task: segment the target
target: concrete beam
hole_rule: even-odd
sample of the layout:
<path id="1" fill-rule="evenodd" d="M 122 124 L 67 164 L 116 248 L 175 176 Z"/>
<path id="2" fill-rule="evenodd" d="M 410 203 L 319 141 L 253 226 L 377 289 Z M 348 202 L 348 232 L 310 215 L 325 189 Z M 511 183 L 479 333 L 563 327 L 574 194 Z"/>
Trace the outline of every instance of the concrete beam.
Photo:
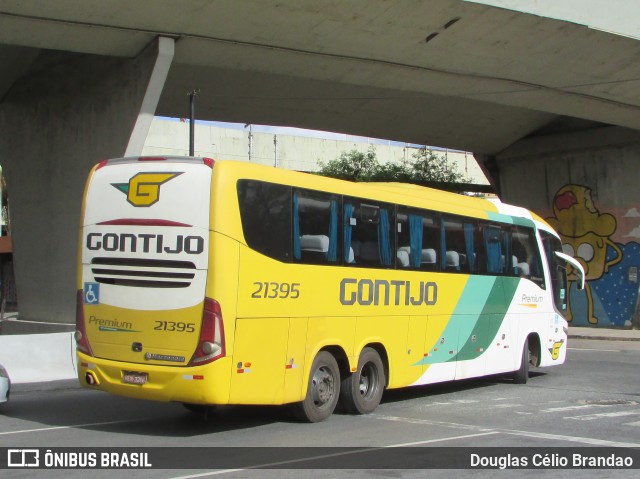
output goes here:
<path id="1" fill-rule="evenodd" d="M 499 183 L 503 200 L 547 214 L 551 213 L 554 194 L 565 184 L 581 184 L 591 189 L 595 199 L 604 200 L 608 207 L 622 212 L 637 207 L 640 200 L 637 194 L 637 164 L 640 153 L 640 133 L 634 130 L 616 127 L 600 127 L 587 130 L 555 133 L 523 139 L 496 156 L 496 164 L 500 172 Z"/>
<path id="2" fill-rule="evenodd" d="M 149 131 L 169 70 L 171 66 L 175 51 L 175 40 L 164 37 L 159 37 L 157 45 L 157 56 L 155 64 L 149 80 L 147 88 L 137 120 L 130 137 L 125 156 L 140 156 Z"/>
<path id="3" fill-rule="evenodd" d="M 84 182 L 91 166 L 102 159 L 124 155 L 128 144 L 134 145 L 144 128 L 144 115 L 149 115 L 160 84 L 158 69 L 167 70 L 167 42 L 156 40 L 135 59 L 128 59 L 78 54 L 66 54 L 44 51 L 28 75 L 14 84 L 0 104 L 0 158 L 7 180 L 14 247 L 14 266 L 21 319 L 32 321 L 19 328 L 20 321 L 11 322 L 11 328 L 3 328 L 3 334 L 12 333 L 51 330 L 53 322 L 71 325 L 75 322 L 75 300 L 79 219 Z"/>

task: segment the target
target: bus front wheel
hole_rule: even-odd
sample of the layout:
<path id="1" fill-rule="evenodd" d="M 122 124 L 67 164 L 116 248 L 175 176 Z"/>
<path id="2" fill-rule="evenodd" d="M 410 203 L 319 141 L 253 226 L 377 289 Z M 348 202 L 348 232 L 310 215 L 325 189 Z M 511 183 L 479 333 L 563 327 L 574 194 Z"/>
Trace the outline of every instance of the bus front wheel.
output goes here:
<path id="1" fill-rule="evenodd" d="M 309 377 L 306 396 L 304 400 L 297 405 L 297 414 L 300 419 L 309 422 L 319 422 L 328 418 L 333 412 L 337 404 L 340 392 L 340 374 L 338 365 L 332 354 L 327 351 L 321 351 L 315 358 L 312 365 Z"/>
<path id="2" fill-rule="evenodd" d="M 372 412 L 379 405 L 383 392 L 384 387 L 386 382 L 383 364 L 379 354 L 374 348 L 364 348 L 359 358 L 357 370 L 343 379 L 341 386 L 340 397 L 340 401 L 343 408 L 348 412 L 354 414 L 366 414 Z"/>
<path id="3" fill-rule="evenodd" d="M 516 384 L 526 384 L 529 376 L 529 366 L 531 358 L 530 357 L 529 342 L 528 337 L 524 343 L 523 348 L 520 368 L 513 373 L 513 379 Z"/>

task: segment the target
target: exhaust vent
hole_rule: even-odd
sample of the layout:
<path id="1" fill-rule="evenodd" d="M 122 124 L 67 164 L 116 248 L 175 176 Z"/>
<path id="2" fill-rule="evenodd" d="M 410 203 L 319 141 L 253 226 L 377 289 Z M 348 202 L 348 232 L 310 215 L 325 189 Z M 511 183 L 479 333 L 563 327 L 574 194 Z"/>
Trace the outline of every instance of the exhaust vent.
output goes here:
<path id="1" fill-rule="evenodd" d="M 189 286 L 195 275 L 196 268 L 193 262 L 179 261 L 144 259 L 111 258 L 99 257 L 93 259 L 91 263 L 92 273 L 96 282 L 106 284 L 129 287 L 166 288 L 185 288 Z"/>

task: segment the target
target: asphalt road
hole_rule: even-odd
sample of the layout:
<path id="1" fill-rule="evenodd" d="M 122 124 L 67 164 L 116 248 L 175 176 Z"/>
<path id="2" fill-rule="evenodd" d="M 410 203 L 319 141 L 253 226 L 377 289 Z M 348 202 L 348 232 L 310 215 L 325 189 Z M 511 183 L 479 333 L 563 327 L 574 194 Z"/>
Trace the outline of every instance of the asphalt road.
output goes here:
<path id="1" fill-rule="evenodd" d="M 296 422 L 286 407 L 221 407 L 204 416 L 191 413 L 178 404 L 155 403 L 111 396 L 105 393 L 82 389 L 72 382 L 15 386 L 9 404 L 0 405 L 0 448 L 102 448 L 130 447 L 134 451 L 149 447 L 272 447 L 278 449 L 263 449 L 259 464 L 269 464 L 283 459 L 277 452 L 296 447 L 355 447 L 337 455 L 330 449 L 311 449 L 304 451 L 309 457 L 322 456 L 315 462 L 329 469 L 290 469 L 306 464 L 294 461 L 283 464 L 279 470 L 260 469 L 246 470 L 241 456 L 237 455 L 232 467 L 213 470 L 189 469 L 182 463 L 174 470 L 39 470 L 11 469 L 0 472 L 4 478 L 37 477 L 154 477 L 169 478 L 221 476 L 225 478 L 248 477 L 298 478 L 303 477 L 423 477 L 432 471 L 416 469 L 373 469 L 375 456 L 384 452 L 370 448 L 407 445 L 433 448 L 438 447 L 588 447 L 595 451 L 610 447 L 640 447 L 640 341 L 619 341 L 572 340 L 570 344 L 568 360 L 563 366 L 534 371 L 527 385 L 517 385 L 505 378 L 496 377 L 434 386 L 387 391 L 379 408 L 372 415 L 356 416 L 337 413 L 324 423 L 304 424 Z M 530 469 L 510 471 L 451 469 L 438 471 L 439 477 L 492 477 L 507 474 L 520 477 L 539 475 L 540 471 Z M 546 471 L 560 477 L 637 477 L 638 470 L 564 470 Z M 218 454 L 220 450 L 202 449 L 197 454 Z M 345 459 L 352 469 L 335 469 Z M 165 449 L 167 456 L 180 457 L 174 449 Z"/>

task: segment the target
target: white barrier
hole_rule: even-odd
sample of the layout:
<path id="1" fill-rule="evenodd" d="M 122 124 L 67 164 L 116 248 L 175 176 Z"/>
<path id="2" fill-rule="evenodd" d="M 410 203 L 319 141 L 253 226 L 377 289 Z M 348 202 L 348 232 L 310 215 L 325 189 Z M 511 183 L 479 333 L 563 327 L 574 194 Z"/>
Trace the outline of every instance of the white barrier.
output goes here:
<path id="1" fill-rule="evenodd" d="M 0 335 L 0 362 L 7 370 L 13 384 L 71 379 L 77 377 L 77 369 L 75 349 L 75 342 L 72 332 L 62 333 L 18 335 Z"/>

